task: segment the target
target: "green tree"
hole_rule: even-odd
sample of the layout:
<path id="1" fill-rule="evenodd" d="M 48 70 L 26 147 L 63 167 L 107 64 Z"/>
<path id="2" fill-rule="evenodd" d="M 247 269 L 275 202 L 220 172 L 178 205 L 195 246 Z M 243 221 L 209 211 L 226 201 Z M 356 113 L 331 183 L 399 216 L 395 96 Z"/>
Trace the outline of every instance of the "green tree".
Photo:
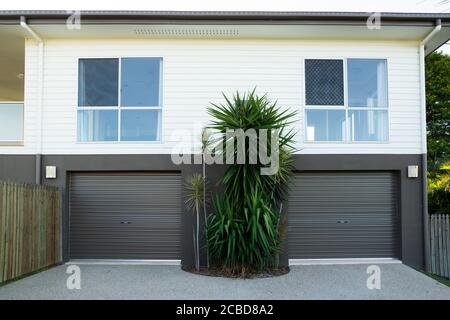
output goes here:
<path id="1" fill-rule="evenodd" d="M 450 159 L 450 56 L 439 52 L 435 52 L 426 57 L 426 105 L 427 127 L 428 159 L 428 170 L 431 175 L 438 173 L 443 164 Z"/>
<path id="2" fill-rule="evenodd" d="M 259 97 L 254 90 L 243 95 L 238 92 L 231 99 L 224 95 L 225 103 L 220 105 L 214 104 L 207 111 L 213 118 L 210 128 L 217 132 L 215 139 L 234 155 L 220 181 L 224 191 L 213 196 L 213 212 L 208 218 L 207 237 L 212 263 L 227 273 L 244 277 L 254 272 L 262 272 L 273 267 L 278 268 L 278 258 L 284 238 L 286 225 L 283 212 L 283 201 L 286 197 L 289 178 L 292 173 L 292 157 L 295 132 L 290 129 L 290 125 L 295 122 L 296 112 L 279 106 L 265 95 Z M 272 159 L 278 163 L 277 170 L 271 175 L 261 175 L 261 168 L 266 167 L 259 157 L 250 162 L 250 155 L 256 152 L 263 153 L 270 150 Z M 228 135 L 229 129 L 236 130 L 253 131 L 255 139 L 249 138 L 248 143 L 235 143 L 234 137 Z M 244 153 L 246 159 L 244 164 L 236 159 Z M 226 158 L 230 161 L 230 155 L 227 151 Z"/>
<path id="3" fill-rule="evenodd" d="M 205 203 L 204 198 L 205 195 L 204 190 L 206 184 L 202 175 L 195 172 L 185 183 L 186 195 L 185 203 L 187 207 L 191 212 L 195 214 L 196 218 L 196 223 L 194 228 L 193 226 L 193 240 L 195 260 L 195 267 L 197 271 L 200 271 L 200 211 L 202 206 Z"/>

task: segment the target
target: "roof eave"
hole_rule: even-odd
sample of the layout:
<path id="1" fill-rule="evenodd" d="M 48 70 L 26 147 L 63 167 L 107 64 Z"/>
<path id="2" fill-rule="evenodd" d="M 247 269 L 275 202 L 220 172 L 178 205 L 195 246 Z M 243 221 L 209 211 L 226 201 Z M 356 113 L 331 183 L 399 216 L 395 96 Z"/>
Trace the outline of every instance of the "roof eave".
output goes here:
<path id="1" fill-rule="evenodd" d="M 84 20 L 101 21 L 106 21 L 135 20 L 167 20 L 190 21 L 195 20 L 199 21 L 222 22 L 234 22 L 251 21 L 260 23 L 281 22 L 309 22 L 313 21 L 317 22 L 350 23 L 365 23 L 367 19 L 372 13 L 368 12 L 280 12 L 244 11 L 240 12 L 236 11 L 79 11 Z M 432 23 L 437 19 L 441 19 L 443 23 L 450 23 L 450 14 L 442 13 L 381 13 L 381 19 L 388 23 L 404 23 L 408 24 L 415 23 Z M 21 16 L 26 16 L 30 21 L 39 20 L 57 20 L 66 19 L 74 13 L 70 11 L 40 11 L 0 11 L 0 19 L 17 19 Z"/>

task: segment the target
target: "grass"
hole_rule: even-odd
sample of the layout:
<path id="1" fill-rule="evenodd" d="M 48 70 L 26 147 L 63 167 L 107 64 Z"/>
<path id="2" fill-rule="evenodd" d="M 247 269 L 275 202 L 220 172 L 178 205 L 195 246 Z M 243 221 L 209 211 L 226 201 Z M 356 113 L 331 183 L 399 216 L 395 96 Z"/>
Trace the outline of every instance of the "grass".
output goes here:
<path id="1" fill-rule="evenodd" d="M 441 283 L 449 287 L 450 287 L 450 279 L 446 278 L 430 273 L 424 272 L 424 274 Z"/>

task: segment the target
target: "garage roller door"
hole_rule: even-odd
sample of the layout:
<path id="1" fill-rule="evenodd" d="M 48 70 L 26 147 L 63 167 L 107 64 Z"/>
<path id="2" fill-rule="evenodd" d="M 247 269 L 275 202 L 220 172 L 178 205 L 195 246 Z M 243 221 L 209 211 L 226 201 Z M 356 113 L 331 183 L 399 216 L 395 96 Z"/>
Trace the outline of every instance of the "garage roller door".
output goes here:
<path id="1" fill-rule="evenodd" d="M 181 178 L 179 174 L 119 173 L 77 173 L 71 175 L 70 184 L 70 258 L 78 259 L 180 259 L 181 223 Z"/>
<path id="2" fill-rule="evenodd" d="M 294 259 L 349 258 L 397 258 L 399 254 L 398 184 L 394 173 L 386 172 L 379 173 L 305 173 L 294 175 L 289 200 L 289 225 L 288 232 L 289 258 Z"/>

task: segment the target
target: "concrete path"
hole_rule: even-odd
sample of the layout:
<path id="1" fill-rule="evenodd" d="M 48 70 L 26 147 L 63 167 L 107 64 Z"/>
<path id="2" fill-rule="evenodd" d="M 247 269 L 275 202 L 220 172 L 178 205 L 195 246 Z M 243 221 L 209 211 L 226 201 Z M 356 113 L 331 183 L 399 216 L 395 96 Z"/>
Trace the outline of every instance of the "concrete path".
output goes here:
<path id="1" fill-rule="evenodd" d="M 272 278 L 241 280 L 201 276 L 184 272 L 177 266 L 116 265 L 81 265 L 81 290 L 69 290 L 66 286 L 68 275 L 66 271 L 68 265 L 63 265 L 0 287 L 0 299 L 171 299 L 329 299 L 450 299 L 450 288 L 402 264 L 380 264 L 381 274 L 381 289 L 367 290 L 367 265 L 330 265 L 308 266 L 292 266 L 290 274 Z"/>

